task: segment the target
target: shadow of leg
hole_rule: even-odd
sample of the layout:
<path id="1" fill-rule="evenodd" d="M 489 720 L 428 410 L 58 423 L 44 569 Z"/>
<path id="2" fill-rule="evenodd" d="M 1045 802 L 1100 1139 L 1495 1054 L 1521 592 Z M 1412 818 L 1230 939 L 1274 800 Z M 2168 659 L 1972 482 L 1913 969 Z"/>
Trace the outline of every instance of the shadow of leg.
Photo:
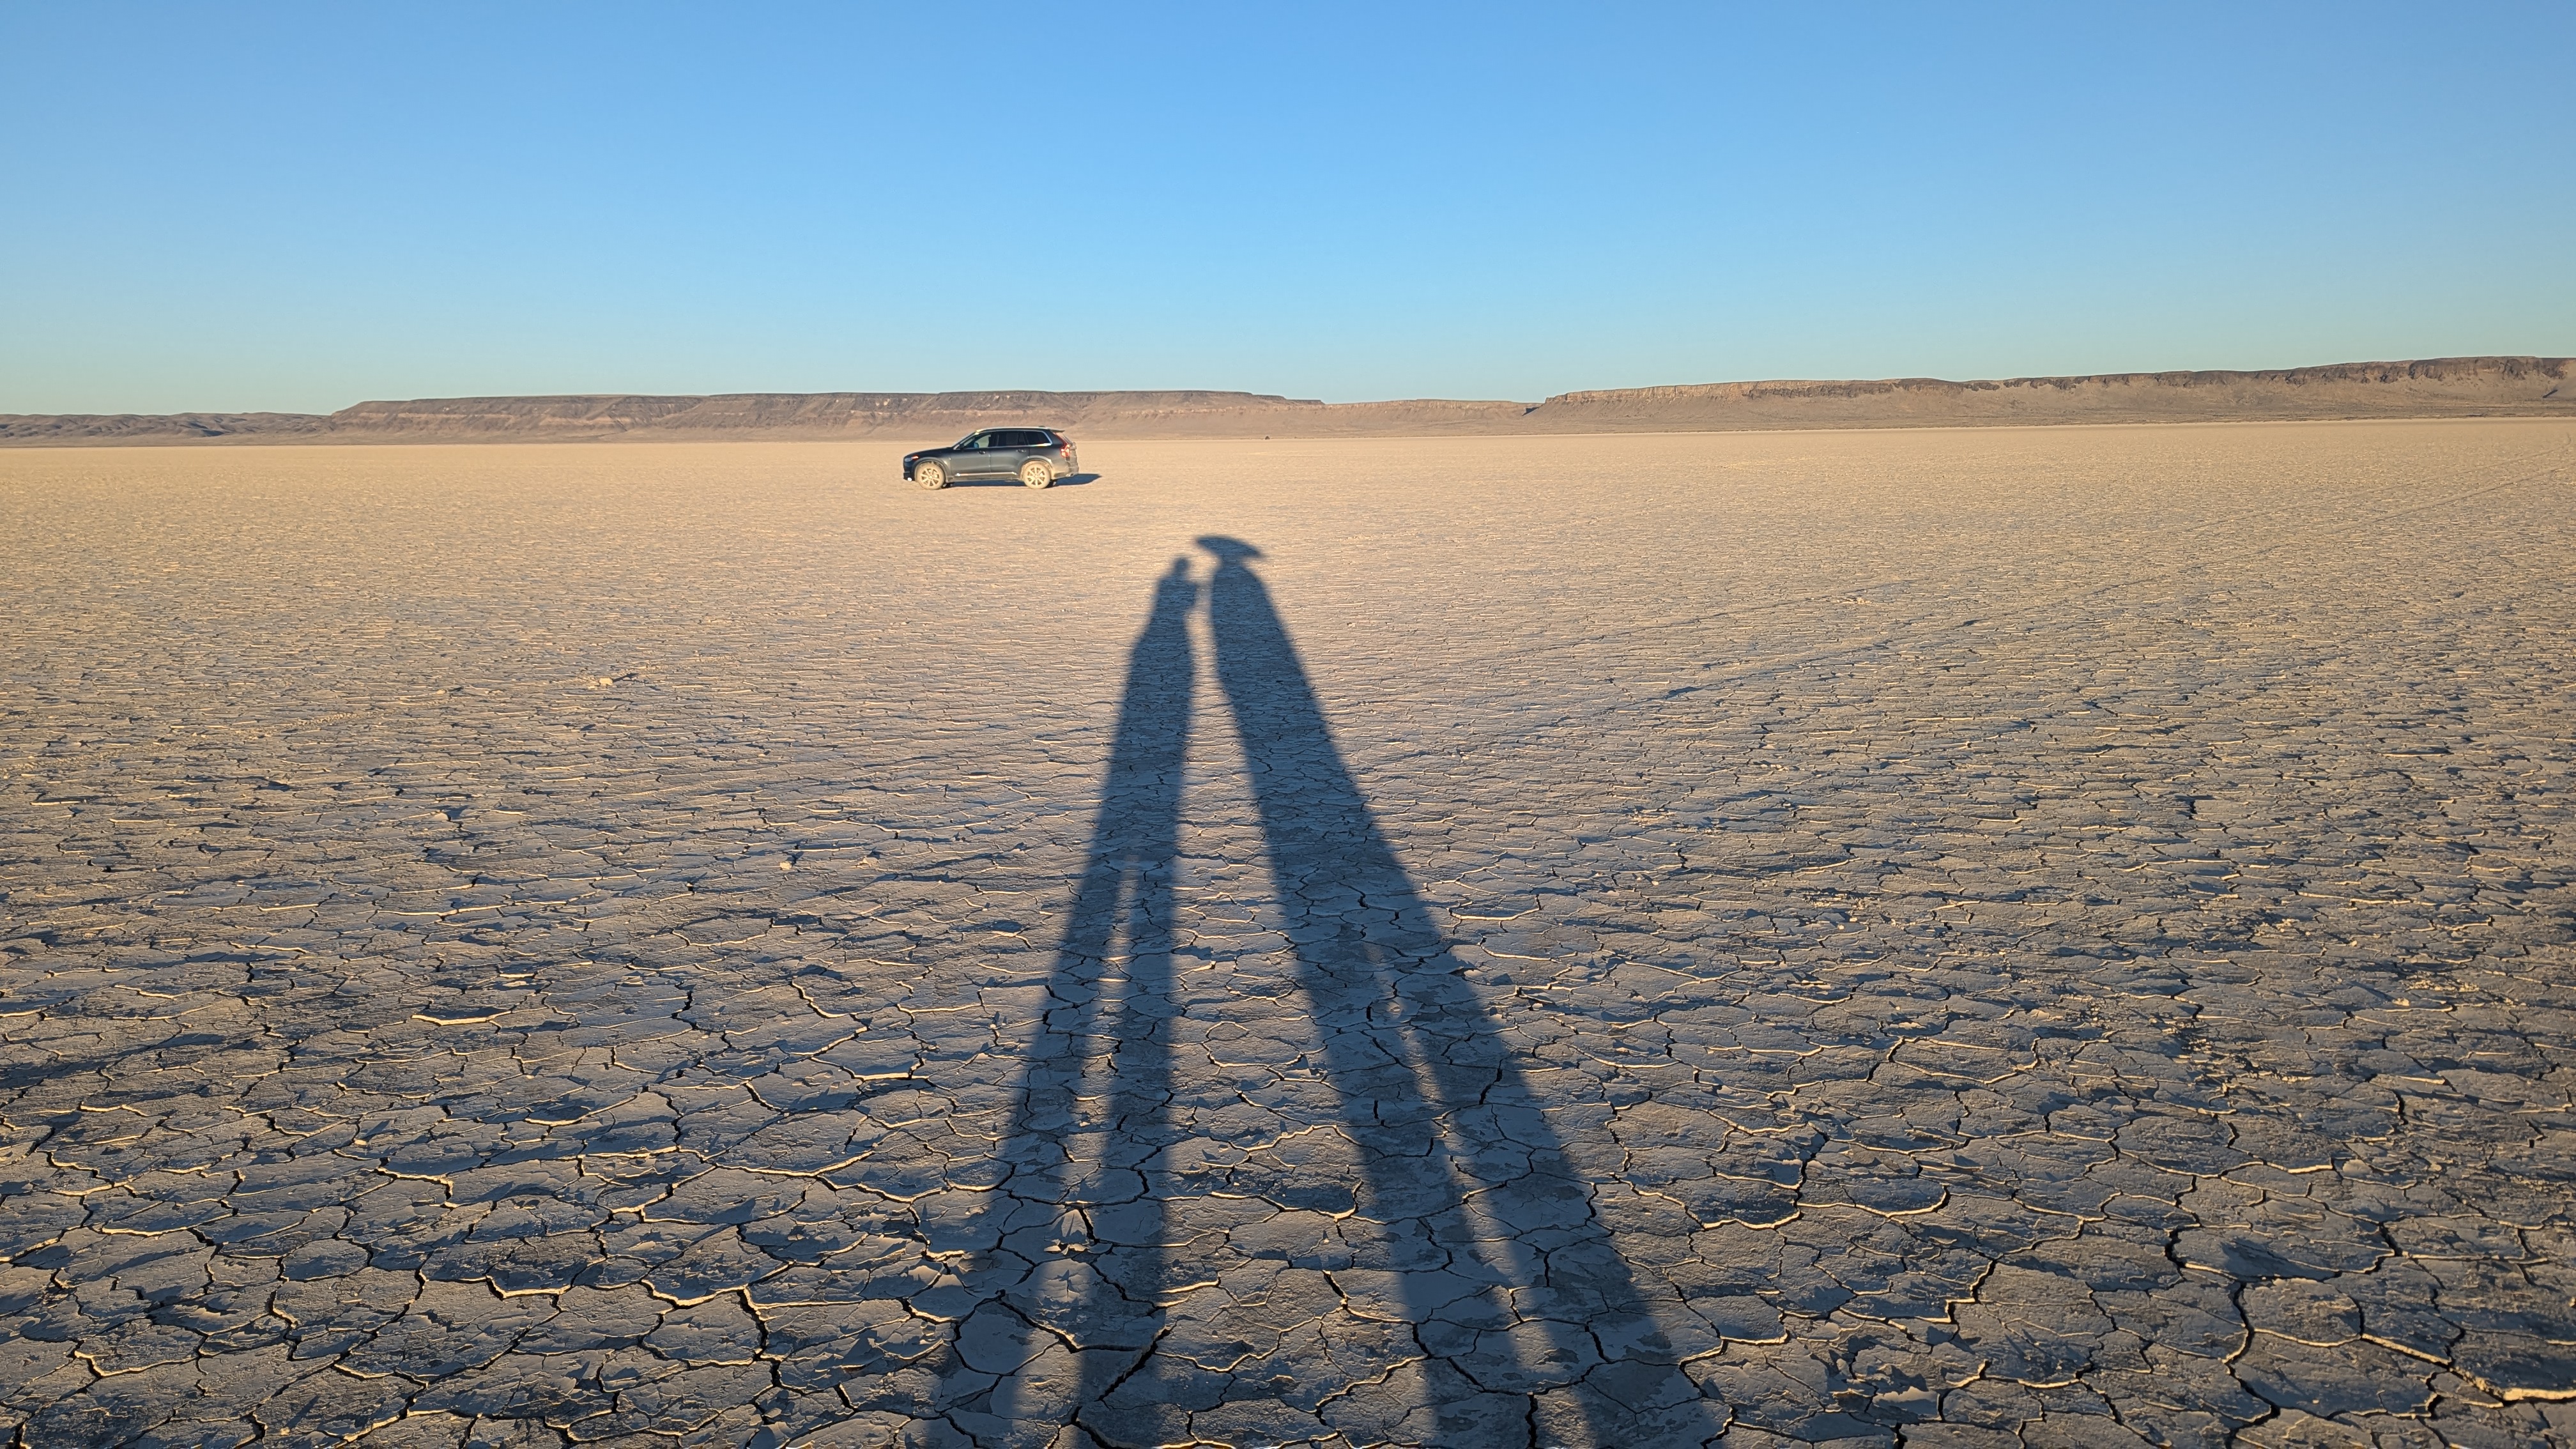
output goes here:
<path id="1" fill-rule="evenodd" d="M 1593 1211 L 1590 1184 L 1574 1171 L 1489 1013 L 1426 911 L 1336 748 L 1310 682 L 1262 581 L 1247 566 L 1258 550 L 1230 538 L 1200 540 L 1220 561 L 1208 587 L 1216 672 L 1242 739 L 1285 929 L 1349 1132 L 1360 1150 L 1369 1197 L 1363 1209 L 1389 1236 L 1395 1302 L 1432 1366 L 1425 1384 L 1441 1443 L 1489 1442 L 1500 1424 L 1609 1447 L 1700 1443 L 1716 1431 L 1648 1309 L 1627 1263 Z"/>
<path id="2" fill-rule="evenodd" d="M 945 1418 L 980 1444 L 1045 1444 L 1139 1362 L 1155 1338 L 1165 1277 L 1162 1199 L 1151 1176 L 1168 1131 L 1173 873 L 1195 664 L 1186 621 L 1200 594 L 1184 560 L 1174 560 L 1133 649 L 1091 842 L 1050 980 L 1047 1013 L 1026 1065 L 989 1199 L 949 1245 L 969 1251 L 973 1266 L 953 1298 L 963 1308 L 942 1374 L 940 1408 Z M 1109 1101 L 1106 1118 L 1086 1114 L 1083 1103 Z"/>

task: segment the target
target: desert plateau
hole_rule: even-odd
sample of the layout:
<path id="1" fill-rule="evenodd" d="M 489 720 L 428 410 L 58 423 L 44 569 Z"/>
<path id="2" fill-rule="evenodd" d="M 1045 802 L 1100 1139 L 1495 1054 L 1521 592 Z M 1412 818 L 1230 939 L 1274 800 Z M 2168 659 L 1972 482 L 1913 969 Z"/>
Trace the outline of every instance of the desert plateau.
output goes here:
<path id="1" fill-rule="evenodd" d="M 960 430 L 944 404 L 819 440 L 641 441 L 634 421 L 544 425 L 623 437 L 615 448 L 505 440 L 422 445 L 23 446 L 0 466 L 0 1437 L 17 1444 L 1409 1445 L 2543 1444 L 2576 1432 L 2576 427 L 2545 358 L 2470 379 L 2533 417 L 1817 430 L 1888 400 L 1573 396 L 1450 436 L 1162 437 L 1070 415 L 1086 473 L 1055 488 L 905 486 L 897 456 Z M 1741 431 L 1672 427 L 1682 406 L 1735 409 Z M 2063 395 L 2173 399 L 2136 382 Z"/>
<path id="2" fill-rule="evenodd" d="M 946 438 L 999 421 L 1065 426 L 1084 436 L 1122 439 L 1465 436 L 2474 417 L 2576 417 L 2576 358 L 2523 356 L 2439 358 L 2248 371 L 2179 371 L 1958 381 L 1930 378 L 1751 381 L 1569 392 L 1536 403 L 1434 399 L 1339 402 L 1210 390 L 1063 392 L 1000 390 L 935 393 L 756 393 L 703 396 L 602 395 L 444 398 L 362 402 L 330 413 L 0 414 L 0 446 L 739 440 Z"/>

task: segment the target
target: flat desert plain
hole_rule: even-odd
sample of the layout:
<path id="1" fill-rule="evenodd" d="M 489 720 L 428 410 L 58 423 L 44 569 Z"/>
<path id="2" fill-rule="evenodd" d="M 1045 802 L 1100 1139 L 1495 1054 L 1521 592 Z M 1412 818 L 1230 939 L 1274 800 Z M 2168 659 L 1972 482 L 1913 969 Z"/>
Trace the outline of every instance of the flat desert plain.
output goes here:
<path id="1" fill-rule="evenodd" d="M 0 462 L 0 1411 L 23 1443 L 1397 1445 L 2531 1443 L 2576 1437 L 2576 424 L 2472 422 L 1087 445 L 1075 486 L 912 489 L 874 444 L 20 450 Z"/>

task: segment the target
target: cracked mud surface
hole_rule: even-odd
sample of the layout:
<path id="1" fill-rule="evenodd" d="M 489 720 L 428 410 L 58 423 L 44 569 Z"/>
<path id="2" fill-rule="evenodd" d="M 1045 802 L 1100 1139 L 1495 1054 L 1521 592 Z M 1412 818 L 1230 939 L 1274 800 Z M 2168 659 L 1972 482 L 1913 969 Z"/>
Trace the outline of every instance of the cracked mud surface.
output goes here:
<path id="1" fill-rule="evenodd" d="M 1660 438 L 1086 445 L 1086 486 L 910 491 L 872 446 L 20 451 L 0 462 L 0 1421 L 20 1444 L 1405 1444 L 2524 1444 L 2576 1438 L 2576 832 L 2576 427 L 2443 423 Z"/>

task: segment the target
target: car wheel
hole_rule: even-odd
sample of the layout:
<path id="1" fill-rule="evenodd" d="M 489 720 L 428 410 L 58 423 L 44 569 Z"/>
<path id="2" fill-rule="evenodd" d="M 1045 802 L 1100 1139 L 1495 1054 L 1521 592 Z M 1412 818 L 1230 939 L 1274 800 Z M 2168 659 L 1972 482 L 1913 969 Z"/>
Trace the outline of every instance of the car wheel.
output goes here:
<path id="1" fill-rule="evenodd" d="M 947 486 L 948 480 L 943 468 L 935 463 L 923 463 L 916 466 L 914 477 L 918 484 L 925 489 L 940 489 Z"/>
<path id="2" fill-rule="evenodd" d="M 1020 471 L 1020 478 L 1024 485 L 1031 488 L 1045 488 L 1052 485 L 1054 476 L 1051 466 L 1043 460 L 1032 459 L 1023 465 Z"/>

